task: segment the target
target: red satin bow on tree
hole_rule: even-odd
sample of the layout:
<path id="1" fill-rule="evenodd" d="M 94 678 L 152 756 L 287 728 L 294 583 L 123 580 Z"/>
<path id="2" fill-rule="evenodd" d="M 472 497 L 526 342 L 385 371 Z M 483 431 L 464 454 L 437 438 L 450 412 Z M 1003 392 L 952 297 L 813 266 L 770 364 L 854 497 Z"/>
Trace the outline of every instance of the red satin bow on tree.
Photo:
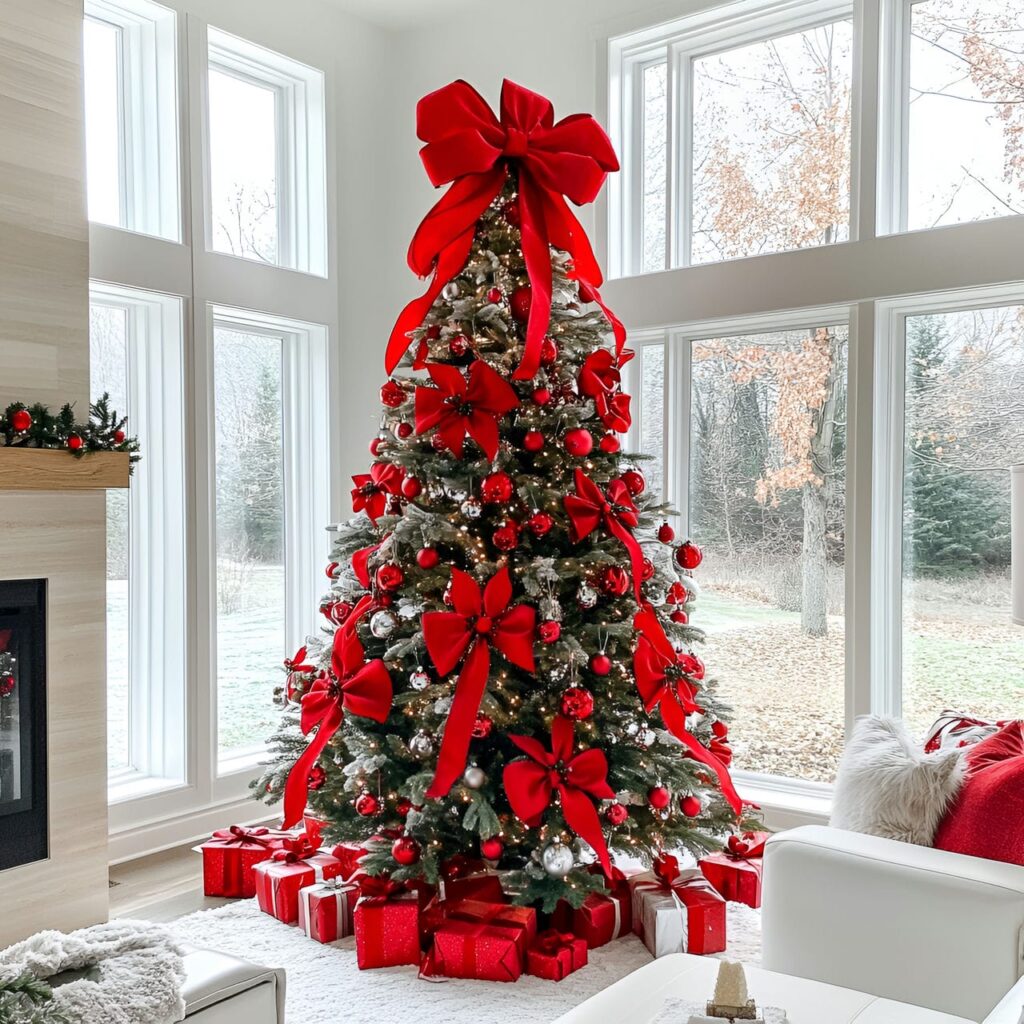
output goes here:
<path id="1" fill-rule="evenodd" d="M 463 268 L 471 248 L 476 222 L 505 185 L 506 165 L 514 168 L 518 176 L 521 242 L 532 294 L 523 358 L 513 377 L 530 380 L 539 370 L 540 350 L 550 319 L 552 272 L 549 246 L 568 252 L 574 261 L 573 277 L 580 282 L 581 297 L 599 304 L 613 328 L 618 350 L 625 343 L 625 328 L 600 299 L 601 271 L 584 231 L 563 197 L 578 205 L 594 201 L 609 171 L 619 170 L 617 158 L 605 132 L 590 115 L 573 115 L 555 123 L 553 108 L 549 100 L 505 79 L 501 90 L 500 121 L 473 86 L 460 79 L 422 98 L 417 107 L 417 135 L 426 144 L 419 154 L 434 187 L 454 183 L 417 229 L 408 252 L 408 265 L 422 278 L 434 273 L 427 291 L 404 308 L 393 329 L 385 358 L 390 374 L 410 345 L 409 333 L 419 327 L 443 286 Z"/>
<path id="2" fill-rule="evenodd" d="M 452 569 L 451 596 L 454 612 L 433 611 L 422 614 L 422 625 L 425 644 L 439 674 L 449 674 L 466 654 L 455 688 L 453 701 L 444 730 L 435 776 L 426 796 L 439 799 L 446 795 L 465 766 L 474 725 L 489 676 L 491 646 L 495 647 L 511 663 L 531 673 L 535 671 L 533 644 L 536 613 L 533 606 L 522 604 L 511 607 L 512 583 L 506 566 L 488 581 L 483 591 L 472 576 L 456 568 Z"/>
<path id="3" fill-rule="evenodd" d="M 634 671 L 639 692 L 648 712 L 659 707 L 665 728 L 684 745 L 691 757 L 710 768 L 717 776 L 723 794 L 737 815 L 741 813 L 742 803 L 725 764 L 686 729 L 686 717 L 689 712 L 702 710 L 693 699 L 697 690 L 685 678 L 685 669 L 699 666 L 703 676 L 703 666 L 697 658 L 677 652 L 667 638 L 651 605 L 647 604 L 633 617 L 634 628 L 641 634 L 634 658 Z"/>
<path id="4" fill-rule="evenodd" d="M 636 600 L 640 602 L 640 587 L 643 571 L 643 553 L 631 530 L 638 525 L 638 511 L 624 482 L 617 478 L 610 483 L 606 494 L 579 469 L 575 470 L 576 495 L 567 495 L 564 499 L 564 506 L 570 522 L 570 537 L 575 544 L 585 538 L 603 522 L 608 532 L 621 541 L 626 548 L 630 557 Z"/>
<path id="5" fill-rule="evenodd" d="M 506 413 L 519 406 L 520 402 L 513 388 L 485 362 L 477 360 L 470 366 L 468 381 L 459 368 L 448 364 L 430 363 L 426 367 L 436 387 L 418 386 L 415 391 L 415 428 L 418 435 L 435 427 L 448 449 L 461 459 L 464 439 L 467 434 L 475 440 L 490 461 L 495 458 L 499 444 L 498 420 Z"/>
<path id="6" fill-rule="evenodd" d="M 581 394 L 594 399 L 596 412 L 607 429 L 622 433 L 629 429 L 631 423 L 630 396 L 620 391 L 621 368 L 635 356 L 630 349 L 624 349 L 617 355 L 603 348 L 590 353 L 585 360 L 578 377 L 578 389 Z"/>
<path id="7" fill-rule="evenodd" d="M 392 682 L 382 659 L 365 662 L 363 647 L 353 629 L 343 627 L 336 630 L 332 655 L 333 678 L 326 677 L 316 679 L 301 700 L 300 726 L 305 735 L 317 726 L 316 735 L 291 770 L 285 787 L 284 804 L 284 825 L 288 828 L 302 817 L 308 793 L 308 777 L 312 767 L 330 739 L 341 725 L 345 712 L 382 722 L 387 718 L 392 703 Z"/>
<path id="8" fill-rule="evenodd" d="M 392 464 L 379 462 L 372 465 L 369 474 L 361 474 L 351 477 L 356 486 L 351 491 L 354 513 L 364 509 L 375 526 L 377 518 L 385 512 L 388 495 L 399 495 L 404 472 L 401 468 Z"/>
<path id="9" fill-rule="evenodd" d="M 307 647 L 301 646 L 292 658 L 285 658 L 284 665 L 287 671 L 303 674 L 316 672 L 316 668 L 313 664 L 306 663 L 307 651 Z"/>
<path id="10" fill-rule="evenodd" d="M 381 541 L 376 544 L 356 551 L 351 558 L 351 563 L 355 576 L 363 588 L 370 589 L 369 558 L 383 546 L 392 534 L 387 534 Z"/>
<path id="11" fill-rule="evenodd" d="M 573 755 L 574 725 L 569 719 L 556 714 L 551 727 L 552 751 L 547 751 L 537 739 L 521 735 L 509 735 L 510 739 L 529 759 L 513 761 L 505 767 L 503 775 L 504 786 L 511 807 L 516 816 L 531 828 L 538 826 L 555 793 L 560 795 L 562 814 L 567 825 L 594 849 L 606 874 L 611 874 L 611 864 L 596 807 L 590 798 L 614 800 L 615 794 L 607 782 L 608 761 L 602 751 L 592 748 Z"/>

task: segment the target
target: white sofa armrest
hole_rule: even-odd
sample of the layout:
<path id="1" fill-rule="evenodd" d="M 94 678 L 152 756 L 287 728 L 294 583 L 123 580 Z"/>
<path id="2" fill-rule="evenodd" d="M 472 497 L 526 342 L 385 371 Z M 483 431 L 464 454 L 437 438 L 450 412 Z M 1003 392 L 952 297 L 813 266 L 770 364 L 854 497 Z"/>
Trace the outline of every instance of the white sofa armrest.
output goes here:
<path id="1" fill-rule="evenodd" d="M 809 978 L 981 1021 L 1024 973 L 1024 868 L 821 826 L 806 826 L 773 836 L 765 847 L 763 901 L 764 966 L 776 971 Z"/>
<path id="2" fill-rule="evenodd" d="M 1024 978 L 1021 978 L 1018 982 L 1006 995 L 995 1008 L 989 1016 L 985 1018 L 984 1024 L 1024 1024 Z"/>

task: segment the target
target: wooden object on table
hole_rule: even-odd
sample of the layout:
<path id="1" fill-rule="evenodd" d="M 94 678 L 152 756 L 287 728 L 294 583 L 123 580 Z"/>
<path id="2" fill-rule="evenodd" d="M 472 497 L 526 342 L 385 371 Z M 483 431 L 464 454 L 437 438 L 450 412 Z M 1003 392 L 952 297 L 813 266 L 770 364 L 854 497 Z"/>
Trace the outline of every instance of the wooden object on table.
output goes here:
<path id="1" fill-rule="evenodd" d="M 56 491 L 110 489 L 122 489 L 129 487 L 129 454 L 125 452 L 89 452 L 79 458 L 59 449 L 0 446 L 0 490 L 13 491 Z"/>

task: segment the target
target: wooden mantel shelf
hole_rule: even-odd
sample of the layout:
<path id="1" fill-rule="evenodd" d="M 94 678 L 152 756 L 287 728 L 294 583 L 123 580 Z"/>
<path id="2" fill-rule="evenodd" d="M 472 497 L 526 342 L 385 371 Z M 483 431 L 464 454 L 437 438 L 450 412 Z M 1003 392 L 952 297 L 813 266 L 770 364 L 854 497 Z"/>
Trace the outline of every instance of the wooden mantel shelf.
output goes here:
<path id="1" fill-rule="evenodd" d="M 129 484 L 129 454 L 125 452 L 90 452 L 79 458 L 63 450 L 0 446 L 0 491 L 54 491 L 127 488 Z"/>

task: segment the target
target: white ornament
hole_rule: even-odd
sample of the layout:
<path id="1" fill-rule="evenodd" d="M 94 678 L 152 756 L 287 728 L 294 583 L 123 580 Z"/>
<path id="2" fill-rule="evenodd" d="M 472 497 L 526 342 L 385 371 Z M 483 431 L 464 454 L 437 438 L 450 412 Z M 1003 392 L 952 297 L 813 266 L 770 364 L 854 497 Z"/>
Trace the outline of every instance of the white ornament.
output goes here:
<path id="1" fill-rule="evenodd" d="M 474 498 L 468 498 L 461 504 L 460 509 L 463 515 L 470 519 L 478 519 L 482 512 L 482 507 L 479 501 Z"/>
<path id="2" fill-rule="evenodd" d="M 460 296 L 460 285 L 455 281 L 449 281 L 442 290 L 443 297 L 450 302 Z"/>
<path id="3" fill-rule="evenodd" d="M 656 733 L 648 728 L 643 730 L 639 737 L 639 742 L 644 746 L 648 747 L 654 744 L 656 740 Z"/>
<path id="4" fill-rule="evenodd" d="M 578 605 L 583 609 L 590 609 L 594 607 L 598 600 L 598 593 L 586 583 L 579 585 L 576 596 Z"/>
<path id="5" fill-rule="evenodd" d="M 414 690 L 421 691 L 430 685 L 431 679 L 429 674 L 421 666 L 411 673 L 409 679 L 410 685 Z"/>
<path id="6" fill-rule="evenodd" d="M 382 609 L 375 612 L 370 619 L 370 632 L 375 638 L 382 639 L 387 638 L 394 630 L 397 624 L 397 619 L 393 612 L 387 609 Z"/>
<path id="7" fill-rule="evenodd" d="M 472 789 L 480 789 L 486 781 L 486 774 L 482 769 L 475 765 L 468 766 L 464 772 L 463 779 L 465 785 Z"/>
<path id="8" fill-rule="evenodd" d="M 548 875 L 558 878 L 563 878 L 572 870 L 575 858 L 571 849 L 560 841 L 556 839 L 544 848 L 541 855 L 541 862 Z"/>

